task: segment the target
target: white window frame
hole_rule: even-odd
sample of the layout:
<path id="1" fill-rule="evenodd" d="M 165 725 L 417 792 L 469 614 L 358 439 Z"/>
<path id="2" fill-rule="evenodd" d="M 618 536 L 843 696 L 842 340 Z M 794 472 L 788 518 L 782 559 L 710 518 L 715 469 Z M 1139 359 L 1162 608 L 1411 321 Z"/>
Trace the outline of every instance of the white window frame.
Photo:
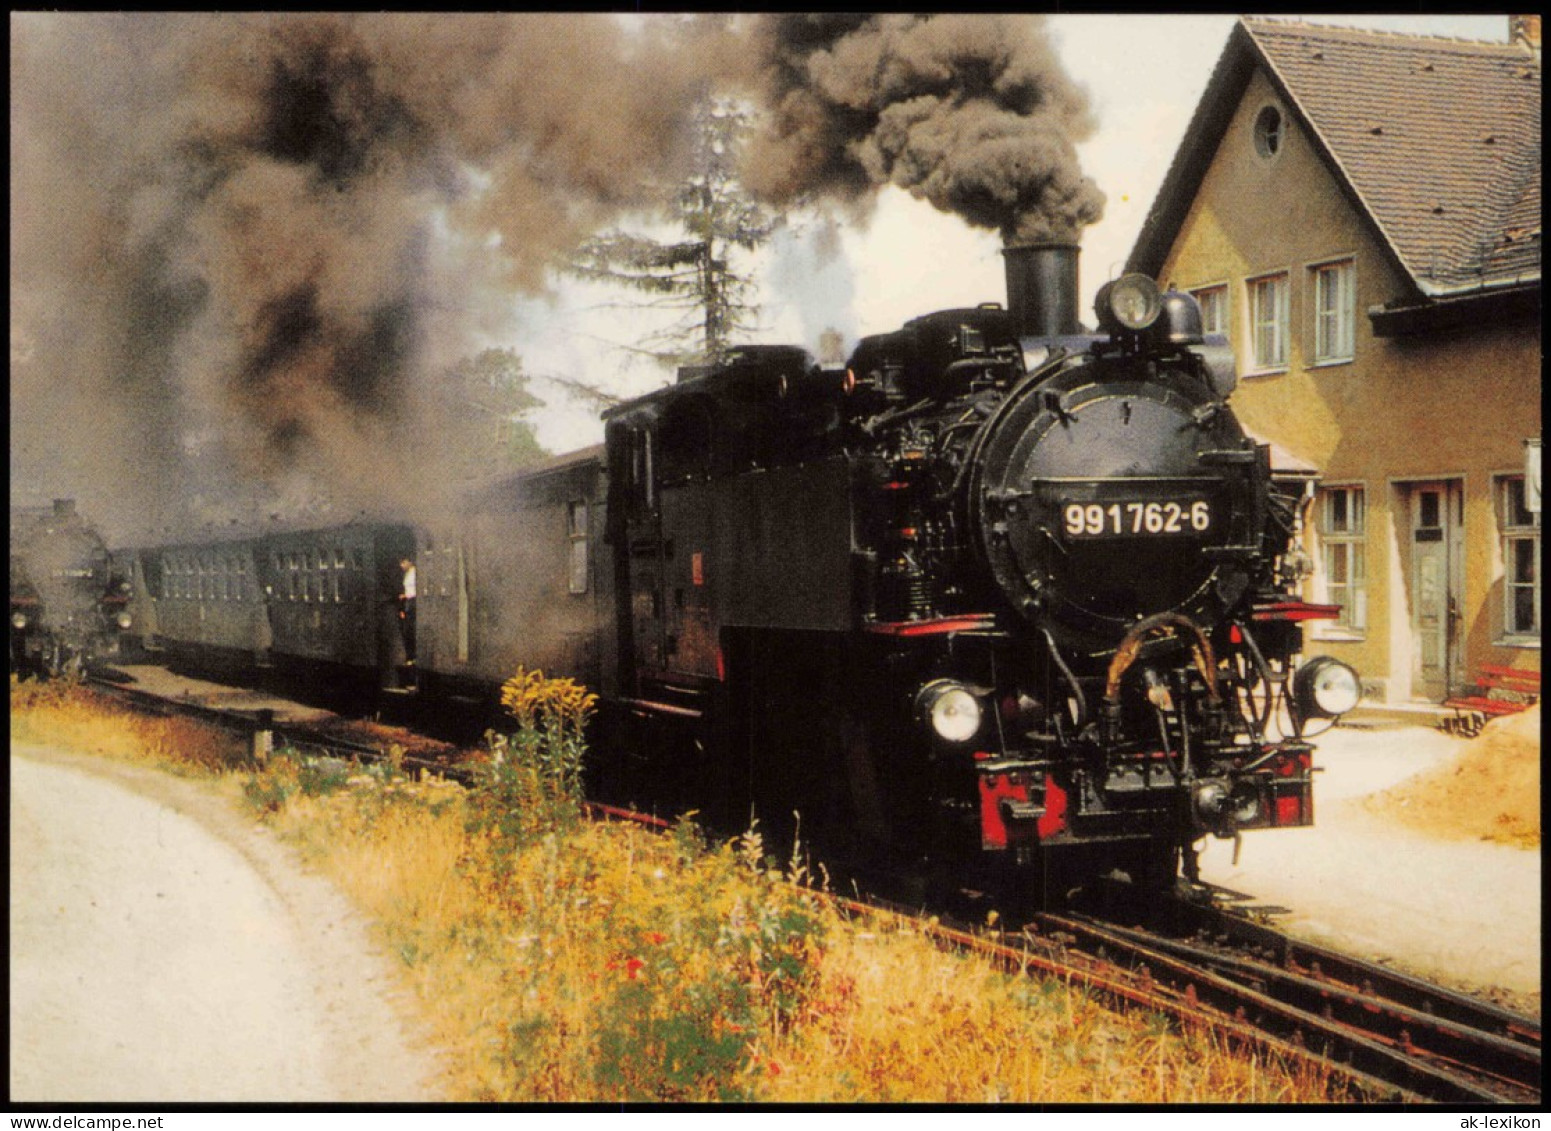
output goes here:
<path id="1" fill-rule="evenodd" d="M 1201 311 L 1203 333 L 1229 335 L 1229 288 L 1226 282 L 1194 288 L 1190 292 L 1196 299 Z M 1208 296 L 1216 300 L 1214 306 L 1219 319 L 1215 325 L 1208 315 L 1208 304 L 1206 300 Z"/>
<path id="2" fill-rule="evenodd" d="M 1321 638 L 1362 639 L 1366 634 L 1368 585 L 1367 573 L 1366 490 L 1363 483 L 1335 483 L 1320 486 L 1316 499 L 1316 528 L 1320 546 L 1318 579 L 1323 602 L 1342 605 L 1340 618 L 1329 622 L 1319 622 Z M 1335 499 L 1339 496 L 1346 499 L 1344 525 L 1337 526 Z M 1337 561 L 1344 562 L 1345 580 L 1339 583 L 1331 581 L 1337 572 Z"/>
<path id="3" fill-rule="evenodd" d="M 589 590 L 590 565 L 589 556 L 589 532 L 590 508 L 587 500 L 574 500 L 567 504 L 567 517 L 569 548 L 568 567 L 568 590 L 573 595 L 585 595 Z"/>
<path id="4" fill-rule="evenodd" d="M 1529 512 L 1513 505 L 1515 493 L 1522 502 L 1525 477 L 1522 473 L 1494 476 L 1494 509 L 1498 524 L 1502 565 L 1501 643 L 1519 646 L 1540 646 L 1542 617 L 1539 581 L 1542 567 L 1540 517 L 1539 512 Z M 1523 590 L 1531 594 L 1532 623 L 1526 626 L 1515 623 L 1518 604 L 1516 597 Z M 1532 575 L 1527 580 L 1514 577 L 1519 558 L 1518 547 L 1522 544 L 1530 545 L 1530 564 Z"/>
<path id="5" fill-rule="evenodd" d="M 1248 368 L 1251 373 L 1270 373 L 1284 371 L 1289 367 L 1289 337 L 1291 276 L 1288 270 L 1260 274 L 1245 281 L 1245 288 L 1250 362 Z M 1264 287 L 1279 284 L 1271 300 L 1272 309 L 1267 313 Z M 1269 335 L 1269 341 L 1263 340 L 1265 334 Z"/>
<path id="6" fill-rule="evenodd" d="M 1339 364 L 1352 361 L 1355 355 L 1356 303 L 1355 257 L 1347 257 L 1313 265 L 1309 268 L 1310 284 L 1309 290 L 1314 326 L 1313 365 Z M 1332 278 L 1338 281 L 1332 296 L 1329 283 Z"/>

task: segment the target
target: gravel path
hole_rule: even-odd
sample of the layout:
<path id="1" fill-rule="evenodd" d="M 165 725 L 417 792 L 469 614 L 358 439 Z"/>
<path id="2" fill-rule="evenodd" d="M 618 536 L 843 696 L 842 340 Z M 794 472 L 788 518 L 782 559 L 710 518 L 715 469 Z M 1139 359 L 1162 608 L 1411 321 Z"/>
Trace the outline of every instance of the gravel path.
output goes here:
<path id="1" fill-rule="evenodd" d="M 1469 742 L 1423 726 L 1365 730 L 1341 728 L 1318 738 L 1315 825 L 1309 828 L 1245 833 L 1238 863 L 1233 864 L 1233 843 L 1209 839 L 1200 859 L 1203 879 L 1254 896 L 1257 903 L 1282 905 L 1292 910 L 1275 923 L 1293 933 L 1374 959 L 1391 961 L 1418 975 L 1473 990 L 1507 989 L 1509 1004 L 1538 1013 L 1541 984 L 1541 851 L 1431 837 L 1364 809 L 1363 799 L 1410 777 L 1460 757 Z M 1490 800 L 1461 791 L 1457 804 L 1490 813 Z"/>
<path id="2" fill-rule="evenodd" d="M 330 884 L 305 872 L 263 829 L 243 820 L 209 784 L 42 747 L 18 746 L 11 755 L 10 1098 L 17 1102 L 421 1102 L 430 1100 L 435 1057 L 410 1047 L 390 992 L 390 972 L 369 943 L 364 925 Z"/>

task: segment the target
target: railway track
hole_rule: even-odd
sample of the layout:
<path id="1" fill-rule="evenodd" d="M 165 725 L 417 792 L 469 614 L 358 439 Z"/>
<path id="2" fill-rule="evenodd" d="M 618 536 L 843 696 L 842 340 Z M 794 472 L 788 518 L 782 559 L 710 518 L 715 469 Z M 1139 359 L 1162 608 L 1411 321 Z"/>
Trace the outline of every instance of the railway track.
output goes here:
<path id="1" fill-rule="evenodd" d="M 1077 912 L 1039 914 L 1024 932 L 1028 944 L 1049 953 L 1076 951 L 1137 976 L 1145 984 L 1193 1009 L 1244 1022 L 1307 1053 L 1328 1066 L 1338 1066 L 1398 1090 L 1402 1098 L 1443 1102 L 1538 1104 L 1542 1098 L 1540 1021 L 1360 959 L 1296 939 L 1241 912 L 1213 904 L 1180 901 L 1159 911 L 1160 924 L 1126 926 Z"/>
<path id="2" fill-rule="evenodd" d="M 1348 1083 L 1354 1096 L 1384 1101 L 1539 1105 L 1541 1098 L 1541 1022 L 1457 992 L 1287 935 L 1222 901 L 1242 897 L 1203 887 L 1204 899 L 1174 901 L 1153 911 L 1144 924 L 1076 911 L 1038 913 L 1020 932 L 991 933 L 948 923 L 878 901 L 835 900 L 856 913 L 906 915 L 945 945 L 974 950 L 1012 970 L 1069 979 L 1117 1003 L 1160 1011 L 1188 1026 L 1208 1026 L 1234 1044 L 1319 1068 Z M 107 681 L 92 680 L 95 687 L 142 708 L 165 714 L 182 713 L 322 755 L 371 763 L 391 756 L 384 747 L 342 739 L 301 723 L 275 724 L 270 712 L 212 707 L 159 696 Z M 471 770 L 433 759 L 399 756 L 414 773 L 431 772 L 468 784 Z M 668 827 L 661 819 L 595 803 L 588 808 L 597 817 Z"/>
<path id="3" fill-rule="evenodd" d="M 437 759 L 408 754 L 394 755 L 388 743 L 372 743 L 349 739 L 306 723 L 276 721 L 273 711 L 256 708 L 217 707 L 186 699 L 177 699 L 138 689 L 108 678 L 91 676 L 85 681 L 96 690 L 151 712 L 164 715 L 181 714 L 196 718 L 244 735 L 268 747 L 287 746 L 319 756 L 373 763 L 395 758 L 413 774 L 433 773 L 467 785 L 473 778 L 469 768 Z"/>

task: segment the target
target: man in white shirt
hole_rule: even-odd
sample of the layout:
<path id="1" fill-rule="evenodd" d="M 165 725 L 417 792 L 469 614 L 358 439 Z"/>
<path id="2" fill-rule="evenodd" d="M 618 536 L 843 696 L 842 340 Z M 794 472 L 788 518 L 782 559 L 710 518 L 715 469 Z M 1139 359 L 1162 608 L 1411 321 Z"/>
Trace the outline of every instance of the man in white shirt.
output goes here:
<path id="1" fill-rule="evenodd" d="M 415 664 L 416 638 L 416 607 L 417 583 L 415 566 L 411 559 L 405 558 L 400 563 L 403 574 L 402 588 L 399 597 L 401 629 L 406 655 L 406 664 L 411 665 Z"/>

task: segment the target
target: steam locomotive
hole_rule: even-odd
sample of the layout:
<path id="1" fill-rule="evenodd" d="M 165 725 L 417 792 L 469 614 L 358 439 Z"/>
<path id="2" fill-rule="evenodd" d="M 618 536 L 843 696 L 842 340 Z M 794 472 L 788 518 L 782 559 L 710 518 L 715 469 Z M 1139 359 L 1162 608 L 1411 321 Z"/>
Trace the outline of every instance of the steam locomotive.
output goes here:
<path id="1" fill-rule="evenodd" d="M 128 581 L 116 574 L 106 544 L 95 529 L 78 514 L 73 500 L 55 500 L 50 508 L 11 507 L 10 516 L 10 660 L 12 673 L 55 674 L 83 669 L 89 662 L 118 653 L 122 637 L 132 626 Z"/>
<path id="2" fill-rule="evenodd" d="M 1227 343 L 1204 337 L 1195 300 L 1129 274 L 1100 291 L 1096 335 L 1076 322 L 1076 249 L 1040 246 L 1006 252 L 1009 303 L 934 313 L 860 342 L 845 369 L 824 369 L 799 347 L 750 346 L 605 414 L 605 443 L 493 484 L 470 497 L 462 513 L 414 532 L 420 594 L 415 693 L 447 702 L 485 697 L 520 664 L 575 677 L 600 691 L 607 709 L 595 785 L 617 799 L 691 809 L 739 828 L 754 814 L 767 832 L 849 851 L 911 857 L 952 882 L 1043 889 L 1118 869 L 1148 887 L 1194 873 L 1194 846 L 1204 835 L 1313 823 L 1311 720 L 1337 718 L 1358 703 L 1358 675 L 1329 657 L 1299 663 L 1302 621 L 1337 612 L 1297 598 L 1304 560 L 1295 543 L 1308 477 L 1276 469 L 1226 405 L 1236 379 Z M 362 619 L 336 616 L 353 584 L 380 590 L 360 608 L 386 606 L 394 579 L 341 551 L 339 529 L 300 533 L 290 554 L 252 543 L 241 593 L 269 611 L 243 622 L 232 649 L 317 663 L 328 650 L 302 638 L 333 622 L 370 650 L 333 649 L 341 669 L 370 670 L 384 687 L 405 684 L 403 643 Z M 190 578 L 181 587 L 146 581 L 165 637 L 173 609 L 215 601 Z M 141 552 L 202 571 L 221 547 Z"/>

